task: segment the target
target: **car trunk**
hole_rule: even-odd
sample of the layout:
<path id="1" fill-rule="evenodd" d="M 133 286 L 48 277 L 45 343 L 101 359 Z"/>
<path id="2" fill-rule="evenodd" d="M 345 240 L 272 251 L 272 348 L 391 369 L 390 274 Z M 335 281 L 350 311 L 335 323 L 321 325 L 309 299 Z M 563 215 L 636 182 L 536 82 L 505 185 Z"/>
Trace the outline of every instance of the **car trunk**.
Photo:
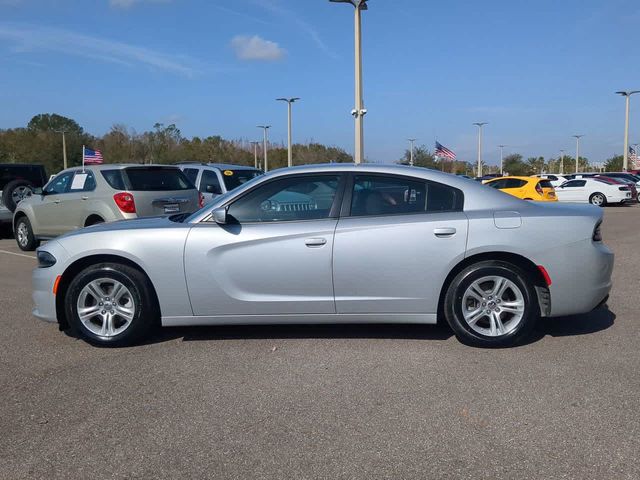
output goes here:
<path id="1" fill-rule="evenodd" d="M 185 212 L 195 212 L 199 207 L 199 193 L 182 172 L 178 169 L 173 167 L 150 166 L 142 167 L 127 167 L 124 171 L 126 179 L 125 184 L 128 191 L 133 194 L 137 214 L 139 217 L 171 214 Z"/>

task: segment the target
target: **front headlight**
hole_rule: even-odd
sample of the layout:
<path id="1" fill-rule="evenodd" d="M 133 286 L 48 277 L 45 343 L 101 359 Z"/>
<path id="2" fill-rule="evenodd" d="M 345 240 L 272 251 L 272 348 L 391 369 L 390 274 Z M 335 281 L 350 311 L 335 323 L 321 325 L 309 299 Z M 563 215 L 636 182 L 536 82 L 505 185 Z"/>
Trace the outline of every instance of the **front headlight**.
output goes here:
<path id="1" fill-rule="evenodd" d="M 51 253 L 44 251 L 37 251 L 37 259 L 39 268 L 47 268 L 52 266 L 56 264 L 56 259 Z"/>

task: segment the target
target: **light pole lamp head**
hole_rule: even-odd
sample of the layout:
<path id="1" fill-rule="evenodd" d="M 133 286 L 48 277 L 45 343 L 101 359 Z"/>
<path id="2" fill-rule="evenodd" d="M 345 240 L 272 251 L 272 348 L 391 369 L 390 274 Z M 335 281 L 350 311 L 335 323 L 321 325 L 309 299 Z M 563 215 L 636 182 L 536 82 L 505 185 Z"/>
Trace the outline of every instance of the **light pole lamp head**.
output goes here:
<path id="1" fill-rule="evenodd" d="M 277 98 L 276 101 L 283 101 L 289 103 L 293 103 L 301 99 L 298 97 L 294 97 L 292 98 Z"/>
<path id="2" fill-rule="evenodd" d="M 636 90 L 634 91 L 620 91 L 614 92 L 617 94 L 625 97 L 629 97 L 634 94 L 640 93 L 640 90 Z"/>
<path id="3" fill-rule="evenodd" d="M 361 10 L 367 10 L 368 8 L 367 4 L 365 3 L 369 0 L 329 0 L 330 2 L 335 3 L 348 3 L 352 4 L 355 8 L 359 8 Z"/>
<path id="4" fill-rule="evenodd" d="M 481 128 L 483 126 L 488 124 L 488 122 L 477 122 L 475 123 L 472 124 Z"/>

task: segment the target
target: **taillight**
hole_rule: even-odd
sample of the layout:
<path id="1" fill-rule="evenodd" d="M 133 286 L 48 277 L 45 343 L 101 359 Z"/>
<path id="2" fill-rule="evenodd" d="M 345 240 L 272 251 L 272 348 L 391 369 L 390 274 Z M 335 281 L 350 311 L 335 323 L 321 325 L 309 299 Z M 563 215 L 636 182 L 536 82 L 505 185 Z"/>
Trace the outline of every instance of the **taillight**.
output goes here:
<path id="1" fill-rule="evenodd" d="M 205 203 L 205 199 L 203 194 L 201 193 L 199 193 L 199 208 L 203 208 Z"/>
<path id="2" fill-rule="evenodd" d="M 542 196 L 543 194 L 543 190 L 539 182 L 537 185 L 536 183 L 535 189 L 538 194 Z"/>
<path id="3" fill-rule="evenodd" d="M 600 242 L 602 241 L 601 224 L 602 223 L 598 223 L 595 228 L 593 234 L 592 238 L 594 242 Z"/>
<path id="4" fill-rule="evenodd" d="M 125 192 L 119 192 L 121 193 L 116 193 L 113 197 L 116 204 L 120 210 L 124 213 L 136 213 L 136 208 L 134 198 L 132 194 Z"/>

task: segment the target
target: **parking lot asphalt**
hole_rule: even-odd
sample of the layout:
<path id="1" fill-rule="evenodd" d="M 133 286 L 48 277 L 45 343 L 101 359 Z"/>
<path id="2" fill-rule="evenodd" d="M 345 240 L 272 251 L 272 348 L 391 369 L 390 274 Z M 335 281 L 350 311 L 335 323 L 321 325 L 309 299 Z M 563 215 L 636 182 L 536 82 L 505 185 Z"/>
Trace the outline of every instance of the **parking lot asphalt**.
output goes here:
<path id="1" fill-rule="evenodd" d="M 11 238 L 0 241 L 0 478 L 120 479 L 221 478 L 240 479 L 463 478 L 512 479 L 517 478 L 640 479 L 640 364 L 638 304 L 640 261 L 640 206 L 606 208 L 603 235 L 616 254 L 615 283 L 609 305 L 587 315 L 540 321 L 534 340 L 521 347 L 499 350 L 474 349 L 460 344 L 446 327 L 377 325 L 178 328 L 165 329 L 144 346 L 113 350 L 94 348 L 31 316 L 30 277 L 35 255 L 20 252 Z"/>

